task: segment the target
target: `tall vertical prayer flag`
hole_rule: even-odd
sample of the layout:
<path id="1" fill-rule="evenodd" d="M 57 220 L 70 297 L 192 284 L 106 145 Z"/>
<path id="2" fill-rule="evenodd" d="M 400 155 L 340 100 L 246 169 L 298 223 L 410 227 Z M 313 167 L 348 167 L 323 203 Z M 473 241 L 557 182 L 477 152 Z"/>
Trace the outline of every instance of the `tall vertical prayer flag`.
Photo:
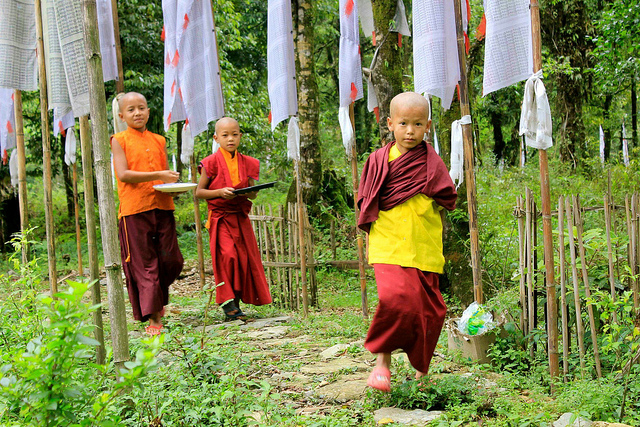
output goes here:
<path id="1" fill-rule="evenodd" d="M 529 6 L 530 0 L 485 0 L 486 32 L 483 89 L 483 97 L 492 92 L 528 78 L 533 74 L 532 34 L 530 13 Z"/>
<path id="2" fill-rule="evenodd" d="M 371 0 L 357 0 L 357 5 L 359 17 L 363 32 L 367 37 L 372 36 L 375 30 L 374 23 L 373 12 L 372 7 Z"/>
<path id="3" fill-rule="evenodd" d="M 0 158 L 5 158 L 5 153 L 16 146 L 15 122 L 14 107 L 14 90 L 4 88 L 0 88 Z"/>
<path id="4" fill-rule="evenodd" d="M 63 114 L 63 110 L 55 107 L 53 117 L 53 133 L 56 137 L 60 134 L 64 135 L 66 130 L 71 127 L 75 126 L 75 120 L 72 110 L 65 114 Z"/>
<path id="5" fill-rule="evenodd" d="M 629 156 L 628 140 L 627 137 L 626 128 L 624 123 L 623 121 L 622 128 L 622 146 L 623 158 L 623 162 L 626 167 L 628 167 L 630 163 Z"/>
<path id="6" fill-rule="evenodd" d="M 343 107 L 349 106 L 354 101 L 363 97 L 362 69 L 361 63 L 357 5 L 354 0 L 340 0 L 340 33 L 339 56 L 339 88 L 340 106 Z"/>
<path id="7" fill-rule="evenodd" d="M 455 89 L 460 79 L 454 5 L 452 0 L 413 0 L 413 34 L 414 80 L 415 93 L 429 94 L 440 98 L 442 107 L 446 110 L 450 107 Z"/>
<path id="8" fill-rule="evenodd" d="M 267 49 L 268 77 L 268 90 L 271 108 L 271 123 L 272 131 L 282 121 L 298 112 L 297 93 L 295 74 L 295 64 L 291 7 L 291 0 L 268 0 Z"/>
<path id="9" fill-rule="evenodd" d="M 0 73 L 0 87 L 29 91 L 37 89 L 36 31 L 35 12 L 34 0 L 0 0 L 0 56 L 1 60 Z"/>
<path id="10" fill-rule="evenodd" d="M 118 80 L 118 68 L 116 50 L 112 4 L 111 0 L 96 0 L 100 45 L 100 50 L 102 59 L 103 77 L 103 81 Z"/>
<path id="11" fill-rule="evenodd" d="M 599 149 L 601 164 L 604 165 L 605 161 L 605 137 L 602 125 L 600 125 L 599 128 Z"/>
<path id="12" fill-rule="evenodd" d="M 164 122 L 166 131 L 171 123 L 188 119 L 192 137 L 196 136 L 207 129 L 209 123 L 224 116 L 224 105 L 221 86 L 216 37 L 210 0 L 162 0 L 165 33 L 164 68 L 165 73 L 164 88 Z"/>

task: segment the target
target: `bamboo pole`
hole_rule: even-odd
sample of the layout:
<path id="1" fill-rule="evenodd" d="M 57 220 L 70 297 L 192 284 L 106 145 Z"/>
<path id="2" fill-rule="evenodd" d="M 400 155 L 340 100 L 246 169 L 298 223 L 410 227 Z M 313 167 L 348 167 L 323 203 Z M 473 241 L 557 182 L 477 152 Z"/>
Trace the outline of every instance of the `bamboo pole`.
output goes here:
<path id="1" fill-rule="evenodd" d="M 477 200 L 475 174 L 473 138 L 471 124 L 461 124 L 462 128 L 464 145 L 464 164 L 467 193 L 467 204 L 468 206 L 471 258 L 474 288 L 474 299 L 480 304 L 484 303 L 482 284 L 481 264 L 479 246 L 479 238 L 477 218 Z M 461 116 L 470 116 L 470 112 L 466 64 L 466 53 L 464 37 L 462 26 L 462 13 L 460 0 L 454 0 L 457 40 L 460 73 L 459 92 Z"/>
<path id="2" fill-rule="evenodd" d="M 640 196 L 635 192 L 632 198 L 632 225 L 634 245 L 634 250 L 631 255 L 634 260 L 634 266 L 633 273 L 634 277 L 633 284 L 633 295 L 634 307 L 636 310 L 640 309 L 640 278 L 637 277 L 640 261 L 640 222 L 639 218 L 640 212 Z"/>
<path id="3" fill-rule="evenodd" d="M 199 200 L 196 196 L 193 190 L 194 219 L 196 230 L 198 264 L 198 269 L 200 280 L 200 289 L 203 290 L 206 283 L 206 279 L 204 267 L 204 251 L 202 235 L 202 223 Z M 190 161 L 191 177 L 191 183 L 197 183 L 198 180 L 197 175 L 197 168 L 195 158 L 192 154 Z"/>
<path id="4" fill-rule="evenodd" d="M 73 190 L 74 210 L 76 233 L 77 259 L 78 257 L 78 275 L 83 277 L 82 252 L 82 248 L 80 222 L 80 212 L 78 192 L 77 185 L 78 178 L 77 173 L 77 162 L 74 162 L 72 166 L 72 186 Z M 69 130 L 74 132 L 74 129 Z"/>
<path id="5" fill-rule="evenodd" d="M 57 278 L 55 244 L 55 233 L 53 217 L 52 184 L 52 169 L 51 156 L 50 127 L 48 111 L 47 86 L 46 80 L 45 55 L 43 36 L 42 11 L 41 0 L 35 0 L 36 27 L 37 39 L 37 56 L 39 72 L 39 85 L 41 121 L 41 132 L 43 152 L 43 174 L 44 192 L 45 220 L 47 240 L 48 265 L 50 288 L 53 297 L 57 292 Z"/>
<path id="6" fill-rule="evenodd" d="M 14 110 L 16 139 L 18 163 L 18 188 L 20 216 L 21 231 L 23 235 L 29 227 L 29 217 L 27 191 L 26 172 L 26 153 L 24 139 L 23 112 L 22 95 L 20 90 L 14 90 Z M 25 266 L 29 260 L 29 245 L 25 239 L 25 244 L 23 244 L 21 249 L 22 263 Z"/>
<path id="7" fill-rule="evenodd" d="M 128 336 L 124 303 L 122 272 L 119 243 L 117 235 L 117 224 L 110 163 L 109 140 L 106 110 L 106 102 L 102 70 L 97 22 L 96 0 L 82 0 L 84 31 L 83 35 L 85 50 L 87 57 L 89 87 L 90 93 L 90 107 L 92 122 L 92 140 L 96 171 L 103 250 L 109 300 L 109 310 L 111 325 L 111 334 L 114 360 L 118 368 L 122 367 L 129 358 Z"/>
<path id="8" fill-rule="evenodd" d="M 281 261 L 280 252 L 280 243 L 277 237 L 277 230 L 278 220 L 274 218 L 271 223 L 270 227 L 269 227 L 272 239 L 275 252 L 274 256 L 276 262 Z M 274 280 L 277 280 L 277 287 L 281 287 L 282 278 L 280 266 L 275 268 Z M 271 205 L 269 205 L 269 215 L 273 216 L 273 209 Z"/>
<path id="9" fill-rule="evenodd" d="M 525 221 L 526 237 L 525 241 L 526 245 L 526 265 L 527 269 L 526 282 L 527 300 L 526 309 L 527 321 L 525 322 L 526 330 L 523 332 L 526 337 L 533 329 L 533 319 L 534 315 L 533 304 L 533 252 L 533 236 L 532 223 L 531 200 L 531 191 L 527 188 L 525 191 Z"/>
<path id="10" fill-rule="evenodd" d="M 569 198 L 567 197 L 565 201 L 565 207 L 567 215 L 567 228 L 568 232 L 572 272 L 573 288 L 576 322 L 576 334 L 578 338 L 578 345 L 581 370 L 585 370 L 584 332 L 581 314 L 581 307 L 576 260 L 576 256 L 573 220 L 573 216 Z"/>
<path id="11" fill-rule="evenodd" d="M 607 244 L 608 263 L 610 291 L 612 302 L 616 302 L 616 295 L 614 275 L 613 256 L 613 251 L 611 238 L 612 222 L 611 204 L 610 193 L 604 196 L 604 208 L 605 221 Z M 613 322 L 617 323 L 617 315 L 615 311 L 613 313 Z"/>
<path id="12" fill-rule="evenodd" d="M 308 296 L 306 270 L 306 253 L 304 233 L 304 204 L 302 195 L 300 161 L 296 159 L 295 163 L 296 183 L 296 193 L 298 216 L 298 225 L 300 260 L 301 286 L 302 290 L 303 314 L 306 318 L 308 314 Z"/>
<path id="13" fill-rule="evenodd" d="M 354 211 L 356 223 L 355 228 L 357 239 L 358 260 L 361 298 L 362 313 L 364 318 L 368 318 L 368 311 L 367 288 L 365 268 L 365 259 L 363 238 L 362 233 L 358 228 L 357 224 L 360 212 L 358 206 L 358 188 L 359 184 L 357 160 L 357 149 L 356 151 L 355 141 L 350 152 L 351 162 L 352 182 L 354 198 Z M 355 134 L 354 105 L 352 102 L 349 107 L 349 112 L 351 125 Z"/>
<path id="14" fill-rule="evenodd" d="M 117 0 L 111 0 L 112 8 L 112 15 L 114 31 L 115 46 L 117 63 L 118 73 L 118 79 L 116 82 L 116 92 L 120 93 L 124 92 L 124 78 L 122 58 L 122 54 L 120 37 L 119 28 L 119 20 L 118 13 Z"/>
<path id="15" fill-rule="evenodd" d="M 526 278 L 525 269 L 526 262 L 525 241 L 525 223 L 523 201 L 522 197 L 518 195 L 517 200 L 516 213 L 518 225 L 519 258 L 519 271 L 520 275 L 519 286 L 520 304 L 521 308 L 520 319 L 520 329 L 525 335 L 526 327 L 526 317 L 527 309 L 526 286 L 525 282 Z"/>
<path id="16" fill-rule="evenodd" d="M 585 289 L 585 295 L 588 301 L 591 296 L 587 270 L 585 249 L 582 236 L 583 234 L 583 223 L 580 208 L 579 196 L 574 196 L 574 214 L 577 231 L 577 236 L 582 275 Z M 602 372 L 597 339 L 597 333 L 593 305 L 589 302 L 587 302 L 587 308 L 589 319 L 591 332 L 591 337 L 598 379 L 602 377 Z"/>
<path id="17" fill-rule="evenodd" d="M 558 225 L 559 247 L 559 264 L 560 276 L 561 298 L 561 312 L 563 356 L 563 375 L 566 382 L 569 370 L 568 358 L 569 354 L 569 335 L 567 314 L 566 293 L 566 280 L 564 234 L 564 198 L 560 195 L 558 202 Z"/>
<path id="18" fill-rule="evenodd" d="M 79 118 L 80 130 L 80 137 L 83 175 L 85 210 L 88 254 L 89 270 L 89 276 L 91 283 L 91 296 L 93 305 L 101 305 L 101 290 L 99 280 L 99 264 L 97 242 L 96 224 L 94 206 L 95 203 L 93 181 L 93 173 L 91 143 L 91 130 L 89 125 L 88 116 L 83 116 Z M 103 327 L 102 307 L 98 307 L 93 313 L 93 318 L 95 327 L 94 332 L 95 339 L 100 343 L 96 350 L 96 362 L 103 365 L 105 361 L 104 332 Z"/>
<path id="19" fill-rule="evenodd" d="M 285 236 L 284 228 L 286 223 L 284 214 L 285 210 L 283 205 L 280 205 L 278 209 L 279 220 L 280 254 L 280 261 L 282 262 L 287 261 L 286 251 Z M 289 284 L 287 273 L 288 269 L 280 268 L 281 276 L 279 276 L 280 280 L 280 287 L 281 293 L 280 306 L 281 308 L 286 306 L 287 296 L 288 282 Z"/>
<path id="20" fill-rule="evenodd" d="M 546 150 L 539 149 L 540 180 L 542 209 L 544 254 L 546 281 L 547 311 L 548 353 L 550 374 L 553 379 L 559 375 L 558 350 L 557 303 L 554 273 L 553 242 L 551 218 L 551 206 L 548 161 Z M 534 73 L 542 69 L 540 24 L 539 4 L 537 0 L 531 0 L 530 5 L 532 32 Z M 552 393 L 554 388 L 553 381 L 551 387 Z"/>

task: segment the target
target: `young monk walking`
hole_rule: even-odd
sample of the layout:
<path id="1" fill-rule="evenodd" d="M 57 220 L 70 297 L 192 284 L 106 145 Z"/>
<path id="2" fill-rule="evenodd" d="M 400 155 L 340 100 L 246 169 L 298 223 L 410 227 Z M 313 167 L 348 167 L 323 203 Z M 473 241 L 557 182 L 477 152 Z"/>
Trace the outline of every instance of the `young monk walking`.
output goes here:
<path id="1" fill-rule="evenodd" d="M 169 170 L 164 138 L 145 129 L 150 116 L 145 96 L 135 92 L 129 92 L 119 99 L 120 117 L 127 123 L 127 129 L 112 136 L 111 145 L 119 195 L 119 236 L 122 262 L 130 301 L 135 321 L 150 321 L 145 330 L 148 335 L 159 335 L 162 330 L 161 319 L 169 299 L 169 286 L 179 275 L 183 266 L 183 258 L 178 245 L 172 196 L 155 190 L 153 186 L 157 184 L 177 182 L 179 173 Z"/>
<path id="2" fill-rule="evenodd" d="M 216 303 L 221 306 L 225 314 L 226 320 L 240 319 L 246 321 L 247 317 L 240 308 L 240 301 L 254 305 L 265 305 L 272 301 L 254 233 L 248 215 L 252 205 L 251 199 L 257 198 L 257 192 L 252 192 L 242 195 L 236 195 L 233 190 L 253 186 L 259 178 L 259 160 L 239 153 L 238 149 L 242 135 L 238 122 L 229 116 L 216 121 L 214 138 L 219 145 L 219 150 L 200 161 L 198 170 L 201 174 L 196 191 L 196 197 L 208 200 L 208 215 L 207 226 L 210 236 L 210 246 L 216 290 Z"/>
<path id="3" fill-rule="evenodd" d="M 377 355 L 377 362 L 366 383 L 371 387 L 386 392 L 390 392 L 390 374 L 391 352 L 403 348 L 416 371 L 416 379 L 426 375 L 444 322 L 446 306 L 439 290 L 439 273 L 443 272 L 444 262 L 442 237 L 444 208 L 454 210 L 457 196 L 456 190 L 444 163 L 432 147 L 422 140 L 431 124 L 428 101 L 419 94 L 407 91 L 394 97 L 390 105 L 389 130 L 394 133 L 395 141 L 373 152 L 364 165 L 358 195 L 359 216 L 358 226 L 369 234 L 368 262 L 374 266 L 379 302 L 365 342 L 365 348 Z"/>

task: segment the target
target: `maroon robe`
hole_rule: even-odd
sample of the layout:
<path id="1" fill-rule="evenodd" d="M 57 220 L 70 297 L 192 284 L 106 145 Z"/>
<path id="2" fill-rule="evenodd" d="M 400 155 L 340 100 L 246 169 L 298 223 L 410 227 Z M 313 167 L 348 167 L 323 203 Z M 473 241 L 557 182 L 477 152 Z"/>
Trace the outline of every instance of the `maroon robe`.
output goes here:
<path id="1" fill-rule="evenodd" d="M 374 353 L 390 353 L 399 348 L 405 351 L 412 366 L 420 372 L 427 373 L 446 316 L 446 306 L 439 290 L 439 278 L 437 273 L 422 271 L 416 268 L 383 263 L 374 265 L 379 303 L 365 342 L 365 348 Z M 454 210 L 457 193 L 444 163 L 432 147 L 423 142 L 389 163 L 389 152 L 394 143 L 389 144 L 371 154 L 364 166 L 358 194 L 358 206 L 361 210 L 357 225 L 368 233 L 380 210 L 389 210 L 403 203 L 418 194 L 424 194 L 448 210 Z"/>
<path id="2" fill-rule="evenodd" d="M 121 249 L 121 258 L 134 319 L 140 321 L 146 321 L 151 314 L 160 312 L 169 300 L 169 287 L 182 271 L 183 263 L 183 258 L 178 245 L 174 215 L 172 211 L 154 209 L 149 211 L 121 217 L 119 221 L 119 237 Z"/>
<path id="3" fill-rule="evenodd" d="M 242 195 L 229 200 L 221 198 L 208 199 L 210 245 L 216 289 L 216 303 L 221 304 L 239 297 L 245 303 L 256 305 L 264 305 L 272 302 L 255 236 L 248 216 L 252 203 L 247 197 Z M 210 180 L 208 189 L 212 190 L 226 187 L 243 188 L 247 187 L 250 179 L 259 180 L 259 161 L 253 158 L 236 152 L 240 182 L 236 187 L 232 185 L 229 171 L 222 153 L 218 151 L 202 160 L 198 168 L 200 173 L 205 173 Z"/>

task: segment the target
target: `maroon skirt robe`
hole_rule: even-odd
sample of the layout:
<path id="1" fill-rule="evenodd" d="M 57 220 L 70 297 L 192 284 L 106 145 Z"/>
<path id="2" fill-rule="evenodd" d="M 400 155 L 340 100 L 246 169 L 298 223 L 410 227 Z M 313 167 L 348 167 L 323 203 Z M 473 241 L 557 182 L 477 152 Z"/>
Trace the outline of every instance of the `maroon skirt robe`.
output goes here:
<path id="1" fill-rule="evenodd" d="M 255 305 L 270 304 L 272 301 L 256 239 L 248 216 L 252 203 L 246 196 L 238 196 L 230 200 L 219 198 L 207 200 L 209 209 L 208 220 L 213 269 L 216 286 L 216 303 L 221 304 L 239 297 L 243 303 Z M 219 151 L 202 160 L 199 166 L 200 173 L 206 173 L 210 180 L 208 188 L 212 190 L 227 187 L 234 187 L 223 156 Z M 254 158 L 237 153 L 240 183 L 235 188 L 248 187 L 249 177 L 257 181 L 259 177 L 259 162 Z"/>
<path id="2" fill-rule="evenodd" d="M 365 342 L 365 348 L 374 353 L 390 353 L 397 349 L 405 350 L 412 367 L 423 373 L 427 373 L 443 326 L 446 313 L 446 306 L 439 290 L 439 275 L 434 272 L 426 272 L 415 268 L 389 264 L 375 264 L 374 268 L 379 299 L 379 303 Z M 457 193 L 444 163 L 432 147 L 423 142 L 392 162 L 387 161 L 393 142 L 372 153 L 365 164 L 360 183 L 358 205 L 361 210 L 357 226 L 369 233 L 371 223 L 378 219 L 379 210 L 388 210 L 408 200 L 418 194 L 424 194 L 448 210 L 454 210 Z"/>
<path id="3" fill-rule="evenodd" d="M 132 308 L 134 320 L 147 321 L 151 314 L 160 312 L 169 301 L 169 286 L 179 275 L 183 267 L 183 258 L 178 245 L 175 220 L 173 211 L 155 209 L 136 214 L 122 217 L 119 221 L 119 237 L 121 249 L 121 256 L 129 298 Z"/>

